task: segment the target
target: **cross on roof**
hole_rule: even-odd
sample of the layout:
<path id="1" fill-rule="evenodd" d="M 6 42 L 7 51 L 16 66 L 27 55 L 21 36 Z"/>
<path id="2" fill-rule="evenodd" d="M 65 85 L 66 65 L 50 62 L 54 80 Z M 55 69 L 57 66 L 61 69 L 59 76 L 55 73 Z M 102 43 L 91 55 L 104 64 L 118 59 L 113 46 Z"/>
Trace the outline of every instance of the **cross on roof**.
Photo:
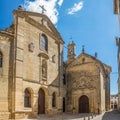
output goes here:
<path id="1" fill-rule="evenodd" d="M 85 50 L 84 49 L 84 45 L 82 45 L 82 52 L 83 54 Z"/>
<path id="2" fill-rule="evenodd" d="M 46 10 L 44 7 L 44 5 L 40 5 L 38 6 L 42 9 L 42 13 L 43 15 Z"/>

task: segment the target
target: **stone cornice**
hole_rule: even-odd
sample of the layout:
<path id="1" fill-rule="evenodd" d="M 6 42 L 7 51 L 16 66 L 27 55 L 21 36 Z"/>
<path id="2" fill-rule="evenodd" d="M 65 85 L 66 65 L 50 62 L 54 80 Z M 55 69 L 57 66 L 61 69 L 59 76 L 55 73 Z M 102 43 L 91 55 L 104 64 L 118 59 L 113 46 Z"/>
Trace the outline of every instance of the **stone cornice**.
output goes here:
<path id="1" fill-rule="evenodd" d="M 38 56 L 41 57 L 48 59 L 49 59 L 49 56 L 46 54 L 42 52 L 41 54 L 40 52 Z"/>
<path id="2" fill-rule="evenodd" d="M 0 30 L 0 34 L 8 37 L 14 37 L 14 34 L 11 33 L 6 31 Z"/>

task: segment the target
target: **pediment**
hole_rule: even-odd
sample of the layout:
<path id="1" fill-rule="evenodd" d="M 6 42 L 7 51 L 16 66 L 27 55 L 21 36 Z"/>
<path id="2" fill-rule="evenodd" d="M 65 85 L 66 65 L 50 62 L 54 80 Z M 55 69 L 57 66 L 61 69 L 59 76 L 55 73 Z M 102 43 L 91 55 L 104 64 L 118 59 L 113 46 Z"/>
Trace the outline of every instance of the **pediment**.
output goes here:
<path id="1" fill-rule="evenodd" d="M 54 39 L 62 43 L 63 45 L 64 41 L 63 41 L 61 36 L 55 27 L 46 15 L 38 13 L 26 11 L 22 11 L 16 10 L 15 9 L 14 14 L 16 14 L 21 17 L 25 18 L 25 21 L 37 28 L 46 33 Z"/>
<path id="2" fill-rule="evenodd" d="M 50 29 L 49 24 L 47 20 L 48 19 L 46 19 L 41 16 L 35 16 L 29 15 L 28 17 L 32 19 L 36 22 L 42 25 L 47 28 L 50 32 L 53 32 L 51 28 Z"/>
<path id="3" fill-rule="evenodd" d="M 87 64 L 94 63 L 96 62 L 96 58 L 84 53 L 83 55 L 83 53 L 81 54 L 77 57 L 76 57 L 74 61 L 73 61 L 67 66 L 70 67 L 79 66 L 85 64 L 83 65 Z"/>
<path id="4" fill-rule="evenodd" d="M 81 69 L 83 65 L 83 68 L 87 67 L 86 68 L 89 66 L 89 68 L 92 67 L 98 68 L 96 69 L 99 70 L 103 73 L 104 78 L 105 76 L 106 70 L 105 72 L 106 68 L 109 72 L 110 74 L 111 68 L 111 67 L 106 65 L 99 60 L 95 57 L 92 56 L 85 53 L 80 54 L 77 58 L 76 56 L 75 60 L 73 60 L 68 66 L 67 64 L 67 69 L 72 70 L 77 70 L 77 71 Z"/>

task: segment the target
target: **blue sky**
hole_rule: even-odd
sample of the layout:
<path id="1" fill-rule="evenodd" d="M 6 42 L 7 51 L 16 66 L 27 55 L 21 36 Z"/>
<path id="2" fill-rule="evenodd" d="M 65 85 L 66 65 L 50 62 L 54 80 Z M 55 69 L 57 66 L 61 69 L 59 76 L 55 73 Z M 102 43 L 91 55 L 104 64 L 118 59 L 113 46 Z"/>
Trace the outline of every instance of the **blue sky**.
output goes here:
<path id="1" fill-rule="evenodd" d="M 41 7 L 40 9 L 39 5 L 44 5 L 46 10 L 45 13 L 52 21 L 55 25 L 60 33 L 62 37 L 65 42 L 64 53 L 64 60 L 66 60 L 67 52 L 67 44 L 73 40 L 75 42 L 76 46 L 76 53 L 77 57 L 81 52 L 82 46 L 83 44 L 85 47 L 85 52 L 89 54 L 94 56 L 94 53 L 97 52 L 98 54 L 98 59 L 112 67 L 111 78 L 111 94 L 116 94 L 118 90 L 117 79 L 118 79 L 117 72 L 117 49 L 115 41 L 115 37 L 120 35 L 118 34 L 120 34 L 118 22 L 118 16 L 113 14 L 113 0 L 45 0 L 16 0 L 12 0 L 8 2 L 8 0 L 1 0 L 0 3 L 0 29 L 4 29 L 9 26 L 12 22 L 13 20 L 13 16 L 12 12 L 13 10 L 18 8 L 18 4 L 24 6 L 24 9 L 39 12 L 41 12 Z"/>

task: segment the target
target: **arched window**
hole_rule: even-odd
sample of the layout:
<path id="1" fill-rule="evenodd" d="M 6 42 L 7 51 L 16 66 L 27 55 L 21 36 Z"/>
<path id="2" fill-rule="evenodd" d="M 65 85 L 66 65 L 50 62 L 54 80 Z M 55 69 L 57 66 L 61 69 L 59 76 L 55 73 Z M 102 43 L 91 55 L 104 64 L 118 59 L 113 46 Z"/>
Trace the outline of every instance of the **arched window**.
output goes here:
<path id="1" fill-rule="evenodd" d="M 3 60 L 3 56 L 1 52 L 0 53 L 0 67 L 2 67 Z"/>
<path id="2" fill-rule="evenodd" d="M 47 78 L 47 61 L 46 60 L 42 60 L 42 76 L 43 78 Z"/>
<path id="3" fill-rule="evenodd" d="M 52 107 L 56 107 L 56 96 L 55 91 L 52 95 Z"/>
<path id="4" fill-rule="evenodd" d="M 48 44 L 47 37 L 46 36 L 42 34 L 40 40 L 40 47 L 42 50 L 47 51 L 48 49 Z"/>
<path id="5" fill-rule="evenodd" d="M 31 107 L 31 95 L 28 89 L 25 89 L 24 96 L 24 107 Z"/>

